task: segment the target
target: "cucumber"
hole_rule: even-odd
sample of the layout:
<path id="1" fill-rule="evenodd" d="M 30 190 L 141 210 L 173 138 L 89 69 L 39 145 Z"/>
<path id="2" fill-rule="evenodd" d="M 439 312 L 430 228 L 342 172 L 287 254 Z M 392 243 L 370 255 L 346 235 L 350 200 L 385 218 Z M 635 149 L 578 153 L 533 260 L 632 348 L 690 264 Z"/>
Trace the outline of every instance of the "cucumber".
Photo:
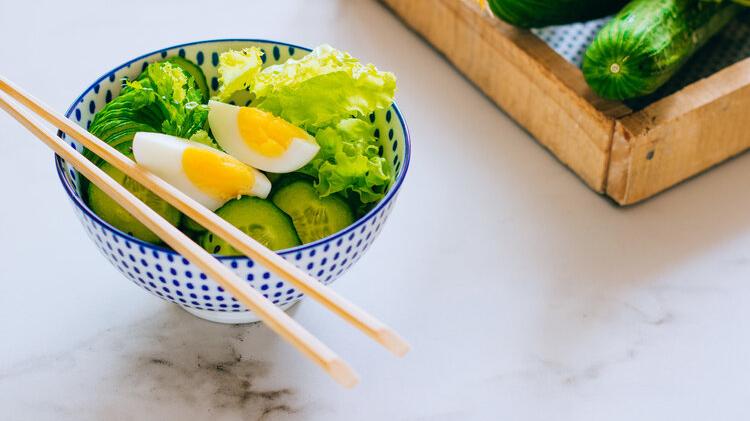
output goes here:
<path id="1" fill-rule="evenodd" d="M 137 220 L 128 212 L 90 181 L 87 185 L 87 201 L 91 210 L 104 220 L 117 229 L 144 241 L 157 244 L 161 242 L 158 236 Z M 180 215 L 179 211 L 108 163 L 104 163 L 100 168 L 116 181 L 125 187 L 138 198 L 162 216 L 173 225 L 177 225 Z"/>
<path id="2" fill-rule="evenodd" d="M 187 232 L 192 233 L 201 234 L 207 231 L 204 227 L 195 221 L 191 218 L 184 214 L 182 214 L 181 217 L 179 227 L 183 232 Z"/>
<path id="3" fill-rule="evenodd" d="M 272 196 L 272 201 L 283 211 L 291 217 L 295 228 L 303 243 L 309 243 L 324 238 L 345 228 L 354 222 L 354 216 L 351 209 L 343 199 L 336 195 L 329 196 L 321 198 L 310 180 L 302 179 L 290 183 L 278 189 Z"/>
<path id="4" fill-rule="evenodd" d="M 269 195 L 272 197 L 276 192 L 290 184 L 297 181 L 304 180 L 308 181 L 312 184 L 316 179 L 306 174 L 298 172 L 293 172 L 291 173 L 279 174 L 269 173 L 265 173 L 266 175 L 272 183 L 272 189 Z"/>
<path id="5" fill-rule="evenodd" d="M 741 10 L 740 6 L 728 2 L 716 3 L 699 0 L 634 0 L 620 12 L 601 30 L 585 53 L 582 69 L 587 82 L 596 93 L 605 98 L 617 100 L 630 99 L 653 93 L 681 68 L 689 58 Z"/>
<path id="6" fill-rule="evenodd" d="M 191 61 L 180 56 L 175 56 L 169 58 L 165 61 L 177 66 L 194 78 L 196 84 L 203 95 L 203 103 L 207 103 L 210 97 L 210 92 L 206 77 L 200 67 Z"/>
<path id="7" fill-rule="evenodd" d="M 259 242 L 272 250 L 280 250 L 296 246 L 301 244 L 290 218 L 270 201 L 254 197 L 245 196 L 229 202 L 216 211 L 216 214 L 229 222 Z M 200 239 L 201 246 L 211 253 L 232 256 L 241 254 L 224 240 L 211 232 L 205 232 Z"/>
<path id="8" fill-rule="evenodd" d="M 625 4 L 626 0 L 489 0 L 488 5 L 495 16 L 515 26 L 526 28 L 530 28 L 564 24 L 583 21 L 605 16 L 615 13 Z"/>

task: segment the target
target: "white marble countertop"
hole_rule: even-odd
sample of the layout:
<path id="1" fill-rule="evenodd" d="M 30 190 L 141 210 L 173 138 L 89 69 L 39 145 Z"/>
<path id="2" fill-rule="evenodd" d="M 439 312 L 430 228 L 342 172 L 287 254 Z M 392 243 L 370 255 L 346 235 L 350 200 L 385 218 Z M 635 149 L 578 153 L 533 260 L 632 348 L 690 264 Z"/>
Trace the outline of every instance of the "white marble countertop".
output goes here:
<path id="1" fill-rule="evenodd" d="M 362 385 L 351 391 L 342 389 L 262 326 L 227 327 L 203 322 L 151 296 L 125 280 L 98 253 L 77 222 L 54 173 L 51 154 L 4 114 L 0 116 L 0 179 L 4 193 L 0 215 L 0 420 L 130 420 L 204 419 L 221 420 L 520 420 L 747 419 L 749 399 L 750 241 L 750 157 L 744 155 L 639 206 L 621 210 L 592 192 L 378 3 L 367 1 L 315 1 L 213 2 L 132 0 L 114 7 L 100 1 L 0 1 L 0 71 L 62 111 L 97 76 L 129 58 L 160 47 L 193 40 L 224 37 L 262 37 L 309 45 L 328 42 L 398 74 L 398 100 L 410 125 L 414 143 L 413 167 L 389 223 L 365 257 L 335 285 L 336 289 L 398 328 L 412 343 L 415 350 L 403 360 L 395 359 L 312 302 L 303 302 L 293 315 L 351 362 L 362 375 Z"/>

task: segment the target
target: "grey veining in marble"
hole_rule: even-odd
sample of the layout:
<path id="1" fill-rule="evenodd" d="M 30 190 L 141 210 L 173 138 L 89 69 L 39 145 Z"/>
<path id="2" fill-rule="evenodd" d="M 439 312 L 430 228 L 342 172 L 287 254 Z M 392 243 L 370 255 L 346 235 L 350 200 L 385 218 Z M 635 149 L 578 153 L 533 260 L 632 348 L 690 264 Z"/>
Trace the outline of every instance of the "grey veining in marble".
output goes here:
<path id="1" fill-rule="evenodd" d="M 413 344 L 413 351 L 403 360 L 396 359 L 313 302 L 301 302 L 292 315 L 352 364 L 363 380 L 355 390 L 343 390 L 263 326 L 229 327 L 203 322 L 147 294 L 120 276 L 98 253 L 76 221 L 53 170 L 52 157 L 13 121 L 0 113 L 0 399 L 0 420 L 109 420 L 419 421 L 738 420 L 748 420 L 750 356 L 750 217 L 750 159 L 746 154 L 638 206 L 620 210 L 585 186 L 424 43 L 374 1 L 356 0 L 214 2 L 133 0 L 115 13 L 94 0 L 14 2 L 0 0 L 0 72 L 62 111 L 95 78 L 126 59 L 163 46 L 194 40 L 227 37 L 271 38 L 309 46 L 327 42 L 397 74 L 399 83 L 398 99 L 414 138 L 414 160 L 396 207 L 377 241 L 359 263 L 333 287 L 396 328 Z"/>

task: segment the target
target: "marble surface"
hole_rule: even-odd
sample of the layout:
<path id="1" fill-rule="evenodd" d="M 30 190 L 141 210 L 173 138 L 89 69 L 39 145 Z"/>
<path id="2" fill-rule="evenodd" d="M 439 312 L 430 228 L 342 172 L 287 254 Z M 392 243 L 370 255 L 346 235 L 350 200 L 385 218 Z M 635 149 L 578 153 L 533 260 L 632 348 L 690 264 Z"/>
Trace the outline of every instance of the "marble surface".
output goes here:
<path id="1" fill-rule="evenodd" d="M 621 210 L 592 192 L 379 4 L 368 1 L 217 1 L 206 10 L 207 2 L 133 0 L 112 10 L 102 2 L 0 1 L 0 71 L 62 111 L 96 77 L 126 59 L 162 46 L 215 37 L 267 37 L 308 45 L 329 42 L 399 75 L 398 101 L 410 124 L 414 141 L 414 163 L 393 215 L 373 248 L 334 288 L 398 328 L 413 343 L 414 351 L 403 360 L 395 359 L 312 302 L 304 302 L 293 310 L 293 316 L 347 358 L 360 372 L 363 382 L 354 391 L 343 390 L 262 326 L 222 326 L 203 322 L 147 294 L 121 277 L 96 251 L 74 217 L 53 170 L 52 155 L 5 115 L 0 115 L 0 178 L 4 192 L 0 214 L 0 420 L 164 420 L 168 419 L 257 420 L 631 420 L 636 419 L 733 420 L 748 419 L 750 334 L 745 324 L 750 317 L 750 193 L 750 159 L 746 154 L 639 206 Z"/>

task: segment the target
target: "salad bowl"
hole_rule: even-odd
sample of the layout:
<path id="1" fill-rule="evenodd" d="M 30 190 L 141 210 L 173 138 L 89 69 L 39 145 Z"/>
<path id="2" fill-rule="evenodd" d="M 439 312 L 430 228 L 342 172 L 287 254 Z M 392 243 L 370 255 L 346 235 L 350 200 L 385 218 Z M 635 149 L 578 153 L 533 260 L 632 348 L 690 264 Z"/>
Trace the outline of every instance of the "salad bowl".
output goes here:
<path id="1" fill-rule="evenodd" d="M 197 317 L 219 323 L 248 323 L 260 320 L 192 263 L 171 249 L 142 241 L 115 228 L 96 215 L 87 205 L 82 195 L 82 177 L 67 163 L 56 155 L 55 163 L 61 183 L 73 206 L 76 215 L 90 238 L 103 255 L 129 280 L 155 296 L 178 305 Z M 380 142 L 379 154 L 393 165 L 395 180 L 384 197 L 366 214 L 344 229 L 318 241 L 278 251 L 279 255 L 306 271 L 324 284 L 331 284 L 360 259 L 379 234 L 394 204 L 408 168 L 410 153 L 409 133 L 402 115 L 394 103 L 388 108 L 367 116 L 375 127 L 375 136 Z M 98 79 L 77 98 L 67 111 L 66 116 L 84 128 L 88 128 L 95 114 L 120 93 L 122 78 L 135 78 L 148 64 L 172 56 L 181 56 L 191 60 L 201 67 L 213 92 L 219 87 L 218 74 L 219 54 L 230 49 L 257 47 L 263 49 L 265 65 L 281 63 L 290 58 L 301 58 L 311 50 L 307 48 L 276 41 L 253 39 L 226 39 L 194 42 L 166 48 L 135 58 L 115 68 Z M 288 282 L 280 278 L 257 262 L 247 257 L 216 256 L 221 262 L 229 267 L 276 305 L 285 310 L 303 298 L 303 294 Z M 84 148 L 71 139 L 70 145 L 80 151 Z"/>

